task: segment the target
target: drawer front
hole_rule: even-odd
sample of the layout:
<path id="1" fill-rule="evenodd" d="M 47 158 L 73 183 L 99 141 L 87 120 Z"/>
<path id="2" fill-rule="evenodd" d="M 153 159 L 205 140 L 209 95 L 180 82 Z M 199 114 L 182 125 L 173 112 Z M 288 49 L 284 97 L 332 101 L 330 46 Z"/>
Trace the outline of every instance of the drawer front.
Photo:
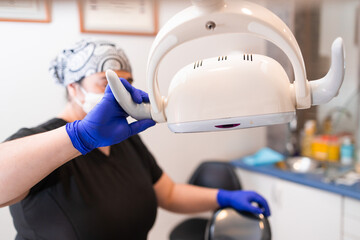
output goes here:
<path id="1" fill-rule="evenodd" d="M 344 200 L 344 218 L 349 218 L 356 219 L 360 221 L 360 200 L 353 199 L 351 198 L 345 197 Z"/>
<path id="2" fill-rule="evenodd" d="M 353 218 L 349 217 L 344 217 L 344 236 L 350 237 L 354 239 L 360 240 L 360 220 L 358 219 Z"/>
<path id="3" fill-rule="evenodd" d="M 358 237 L 351 236 L 345 235 L 344 234 L 343 240 L 360 240 L 360 238 Z"/>

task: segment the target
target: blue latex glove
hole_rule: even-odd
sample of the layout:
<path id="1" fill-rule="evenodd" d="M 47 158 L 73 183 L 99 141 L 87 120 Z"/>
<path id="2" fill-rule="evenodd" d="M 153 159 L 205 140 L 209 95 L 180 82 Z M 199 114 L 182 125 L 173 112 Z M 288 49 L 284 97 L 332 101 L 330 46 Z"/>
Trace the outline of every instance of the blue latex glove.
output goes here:
<path id="1" fill-rule="evenodd" d="M 217 196 L 217 202 L 221 208 L 230 207 L 235 209 L 239 211 L 244 211 L 249 212 L 254 214 L 258 214 L 262 213 L 266 217 L 270 216 L 270 210 L 266 200 L 261 196 L 255 192 L 251 191 L 240 191 L 242 190 L 234 191 L 229 191 L 219 189 Z M 254 201 L 258 206 L 251 205 Z"/>
<path id="2" fill-rule="evenodd" d="M 71 123 L 66 123 L 66 130 L 71 140 L 74 147 L 84 155 L 96 148 L 105 146 L 109 146 L 120 142 L 156 124 L 152 119 L 139 120 L 130 124 L 129 125 L 126 119 L 128 115 L 120 106 L 113 95 L 109 86 L 107 86 L 103 98 L 86 116 L 83 120 L 77 120 Z M 131 95 L 134 102 L 139 104 L 143 102 L 150 102 L 147 93 L 135 88 L 126 80 L 121 78 L 120 80 Z"/>

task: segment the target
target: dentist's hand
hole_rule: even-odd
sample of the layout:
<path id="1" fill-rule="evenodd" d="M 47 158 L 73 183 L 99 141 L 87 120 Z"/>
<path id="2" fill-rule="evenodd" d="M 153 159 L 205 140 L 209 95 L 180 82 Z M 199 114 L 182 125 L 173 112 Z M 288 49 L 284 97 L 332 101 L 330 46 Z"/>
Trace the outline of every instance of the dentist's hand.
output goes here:
<path id="1" fill-rule="evenodd" d="M 66 130 L 75 148 L 84 155 L 94 149 L 99 147 L 108 146 L 121 142 L 129 137 L 145 130 L 150 127 L 155 125 L 154 121 L 150 119 L 141 120 L 128 124 L 126 119 L 128 115 L 120 106 L 113 95 L 109 86 L 107 86 L 103 98 L 87 115 L 83 120 L 78 120 L 74 122 L 66 124 Z M 133 101 L 139 104 L 143 102 L 150 102 L 147 93 L 135 88 L 124 79 L 120 79 L 121 81 L 132 96 Z"/>
<path id="2" fill-rule="evenodd" d="M 258 214 L 262 213 L 266 217 L 270 216 L 270 210 L 268 205 L 265 199 L 261 196 L 255 192 L 251 191 L 240 191 L 242 190 L 235 191 L 219 190 L 217 197 L 217 201 L 220 207 L 223 208 L 227 207 L 231 207 L 239 211 L 244 211 L 249 212 L 254 214 Z M 257 206 L 251 204 L 256 202 Z"/>

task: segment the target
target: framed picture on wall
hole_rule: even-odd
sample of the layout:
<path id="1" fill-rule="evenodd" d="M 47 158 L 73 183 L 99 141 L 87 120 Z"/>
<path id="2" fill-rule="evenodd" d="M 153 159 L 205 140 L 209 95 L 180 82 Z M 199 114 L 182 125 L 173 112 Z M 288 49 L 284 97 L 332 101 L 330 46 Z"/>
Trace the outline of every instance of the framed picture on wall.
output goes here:
<path id="1" fill-rule="evenodd" d="M 50 4 L 49 0 L 0 0 L 0 21 L 23 22 L 33 22 L 48 23 L 51 21 L 50 10 Z"/>
<path id="2" fill-rule="evenodd" d="M 102 33 L 136 35 L 147 35 L 151 36 L 156 34 L 158 30 L 157 4 L 157 0 L 78 0 L 79 13 L 80 19 L 80 31 L 86 33 Z"/>

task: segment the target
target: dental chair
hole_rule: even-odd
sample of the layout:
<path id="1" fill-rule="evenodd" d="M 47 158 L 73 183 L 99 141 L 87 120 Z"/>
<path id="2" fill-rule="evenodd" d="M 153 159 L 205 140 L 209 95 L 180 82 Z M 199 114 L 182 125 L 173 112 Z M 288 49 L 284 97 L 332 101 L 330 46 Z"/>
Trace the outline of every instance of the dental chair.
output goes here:
<path id="1" fill-rule="evenodd" d="M 188 219 L 175 226 L 170 235 L 170 240 L 235 240 L 239 239 L 254 240 L 271 240 L 271 234 L 269 223 L 265 217 L 261 215 L 257 215 L 241 212 L 241 213 L 229 208 L 219 209 L 213 213 L 210 219 L 197 217 Z M 213 188 L 219 188 L 227 190 L 241 190 L 242 188 L 241 184 L 235 172 L 234 166 L 226 162 L 210 161 L 205 161 L 199 165 L 187 183 L 199 186 Z"/>
<path id="2" fill-rule="evenodd" d="M 226 162 L 207 161 L 200 164 L 195 171 L 188 182 L 190 184 L 204 187 L 215 188 L 219 188 L 229 190 L 241 190 L 242 188 L 240 182 L 235 173 L 234 166 Z M 179 224 L 171 231 L 170 236 L 170 240 L 204 240 L 205 233 L 209 219 L 203 218 L 191 218 L 184 221 Z"/>

